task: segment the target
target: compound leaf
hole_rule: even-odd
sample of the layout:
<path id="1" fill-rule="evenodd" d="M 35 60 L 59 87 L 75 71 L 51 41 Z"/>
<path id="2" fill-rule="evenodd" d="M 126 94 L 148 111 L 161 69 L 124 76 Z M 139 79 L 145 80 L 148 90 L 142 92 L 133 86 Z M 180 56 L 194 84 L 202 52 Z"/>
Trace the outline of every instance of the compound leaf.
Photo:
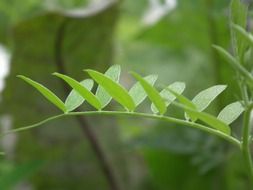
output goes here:
<path id="1" fill-rule="evenodd" d="M 64 104 L 54 93 L 44 86 L 40 84 L 37 82 L 36 82 L 29 78 L 21 75 L 19 75 L 16 77 L 20 78 L 35 88 L 47 99 L 61 110 L 65 113 L 66 111 L 67 113 L 67 110 Z"/>
<path id="2" fill-rule="evenodd" d="M 77 91 L 73 89 L 68 96 L 65 101 L 65 105 L 68 112 L 72 111 L 74 110 L 82 104 L 85 100 Z M 80 84 L 90 91 L 92 88 L 94 83 L 93 80 L 89 79 L 86 79 L 82 81 L 81 80 Z"/>
<path id="3" fill-rule="evenodd" d="M 135 109 L 135 104 L 132 98 L 128 93 L 125 88 L 124 89 L 121 85 L 114 81 L 110 78 L 99 72 L 92 70 L 86 70 L 91 77 L 108 92 L 114 99 L 127 109 L 127 110 L 132 111 Z"/>
<path id="4" fill-rule="evenodd" d="M 86 88 L 79 83 L 79 82 L 72 78 L 68 76 L 58 73 L 54 73 L 52 74 L 60 78 L 66 82 L 68 84 L 77 92 L 89 103 L 94 107 L 99 110 L 101 109 L 101 105 L 99 101 L 95 95 Z"/>

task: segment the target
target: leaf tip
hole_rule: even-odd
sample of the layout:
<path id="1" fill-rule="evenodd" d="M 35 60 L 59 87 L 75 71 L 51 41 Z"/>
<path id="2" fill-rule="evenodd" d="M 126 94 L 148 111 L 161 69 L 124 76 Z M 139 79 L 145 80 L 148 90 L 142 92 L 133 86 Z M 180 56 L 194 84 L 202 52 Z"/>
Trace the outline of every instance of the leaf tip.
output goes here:
<path id="1" fill-rule="evenodd" d="M 229 24 L 233 27 L 239 26 L 235 23 L 233 22 L 232 22 Z"/>
<path id="2" fill-rule="evenodd" d="M 215 44 L 210 45 L 215 49 L 219 49 L 219 46 Z"/>
<path id="3" fill-rule="evenodd" d="M 224 84 L 220 86 L 223 86 L 224 90 L 229 86 L 225 84 Z"/>
<path id="4" fill-rule="evenodd" d="M 28 78 L 22 75 L 17 75 L 16 77 L 20 79 L 24 79 L 23 80 L 26 78 Z"/>
<path id="5" fill-rule="evenodd" d="M 59 74 L 61 73 L 55 72 L 53 73 L 52 74 L 52 75 L 57 76 L 61 75 Z"/>
<path id="6" fill-rule="evenodd" d="M 84 69 L 83 71 L 88 73 L 93 71 L 94 70 L 88 69 Z"/>

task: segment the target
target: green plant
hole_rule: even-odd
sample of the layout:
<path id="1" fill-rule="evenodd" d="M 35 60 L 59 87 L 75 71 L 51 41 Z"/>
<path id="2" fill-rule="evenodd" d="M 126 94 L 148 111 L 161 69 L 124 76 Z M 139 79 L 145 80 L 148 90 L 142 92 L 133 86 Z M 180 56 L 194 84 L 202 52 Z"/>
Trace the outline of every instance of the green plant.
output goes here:
<path id="1" fill-rule="evenodd" d="M 32 125 L 12 130 L 6 133 L 21 131 L 37 127 L 52 120 L 64 117 L 78 115 L 125 115 L 137 117 L 142 117 L 156 119 L 180 124 L 186 126 L 193 127 L 223 138 L 236 146 L 242 150 L 248 160 L 249 164 L 251 164 L 251 159 L 248 151 L 249 139 L 245 142 L 245 138 L 241 141 L 232 136 L 229 125 L 240 116 L 245 109 L 245 123 L 244 130 L 246 130 L 244 135 L 249 138 L 248 129 L 249 131 L 249 114 L 252 108 L 252 104 L 246 104 L 244 100 L 231 103 L 223 109 L 217 117 L 207 113 L 203 112 L 208 106 L 219 94 L 225 90 L 226 86 L 224 85 L 217 85 L 202 91 L 194 97 L 192 101 L 182 95 L 185 88 L 185 84 L 181 82 L 176 82 L 162 89 L 160 93 L 153 86 L 157 78 L 157 75 L 152 75 L 142 78 L 139 74 L 132 72 L 131 73 L 138 82 L 128 91 L 119 84 L 120 66 L 114 64 L 105 74 L 92 70 L 86 70 L 92 79 L 87 79 L 81 82 L 79 82 L 72 78 L 62 74 L 56 73 L 52 74 L 63 80 L 73 88 L 65 102 L 61 100 L 51 91 L 42 85 L 24 76 L 18 76 L 38 90 L 40 93 L 61 110 L 63 111 L 63 114 L 57 115 Z M 185 111 L 185 119 L 181 119 L 170 117 L 165 115 L 167 108 L 170 104 L 172 104 Z M 147 96 L 152 102 L 151 107 L 152 113 L 144 113 L 136 110 L 138 105 L 142 103 Z M 113 99 L 123 106 L 125 110 L 117 111 L 104 111 L 105 106 L 112 100 Z M 74 110 L 81 105 L 85 100 L 96 109 L 96 111 L 74 112 Z M 95 94 L 94 95 L 91 91 L 94 79 L 99 85 Z M 206 125 L 200 124 L 197 120 L 204 122 Z M 178 102 L 174 102 L 177 98 Z"/>
<path id="2" fill-rule="evenodd" d="M 73 88 L 65 102 L 61 100 L 51 91 L 42 85 L 24 76 L 18 76 L 34 87 L 52 103 L 61 110 L 63 114 L 51 117 L 36 124 L 12 130 L 4 134 L 21 131 L 40 126 L 52 120 L 64 117 L 78 115 L 112 115 L 142 117 L 161 120 L 199 129 L 222 138 L 233 144 L 241 150 L 244 156 L 248 168 L 251 181 L 253 181 L 253 171 L 252 160 L 250 151 L 251 135 L 250 115 L 253 109 L 252 96 L 253 79 L 252 68 L 247 58 L 252 55 L 253 36 L 245 30 L 246 26 L 247 8 L 238 0 L 234 0 L 231 4 L 231 30 L 232 38 L 233 56 L 224 49 L 218 46 L 214 46 L 218 54 L 225 59 L 236 70 L 238 84 L 241 90 L 241 99 L 228 105 L 221 111 L 217 117 L 205 112 L 203 112 L 208 106 L 219 94 L 225 90 L 226 85 L 217 85 L 209 88 L 199 93 L 191 100 L 182 95 L 185 88 L 185 84 L 181 82 L 177 82 L 165 87 L 160 92 L 153 86 L 157 79 L 157 75 L 150 75 L 143 78 L 138 73 L 130 72 L 138 82 L 128 91 L 119 84 L 120 68 L 118 65 L 112 66 L 105 74 L 92 70 L 86 70 L 92 79 L 87 79 L 83 81 L 79 82 L 68 76 L 58 73 L 53 74 L 63 80 Z M 232 135 L 230 126 L 229 125 L 239 117 L 244 112 L 242 132 L 242 137 L 238 139 Z M 165 116 L 167 108 L 171 104 L 185 111 L 185 118 L 181 119 Z M 140 111 L 136 111 L 138 105 L 142 103 L 147 96 L 152 103 L 151 108 L 152 113 L 144 113 Z M 117 111 L 105 111 L 104 109 L 112 99 L 120 103 L 125 110 Z M 74 110 L 81 105 L 85 100 L 96 109 L 96 111 L 74 112 Z M 91 90 L 95 81 L 99 85 L 94 95 Z"/>

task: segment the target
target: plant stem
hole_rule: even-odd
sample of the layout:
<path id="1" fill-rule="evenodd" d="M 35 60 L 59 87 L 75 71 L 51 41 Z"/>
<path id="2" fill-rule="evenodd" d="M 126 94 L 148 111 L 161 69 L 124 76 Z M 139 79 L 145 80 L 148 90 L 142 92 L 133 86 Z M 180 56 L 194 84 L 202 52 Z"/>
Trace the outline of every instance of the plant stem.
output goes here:
<path id="1" fill-rule="evenodd" d="M 246 162 L 248 171 L 249 173 L 250 179 L 250 183 L 253 184 L 253 166 L 251 154 L 250 147 L 250 140 L 251 124 L 250 120 L 252 119 L 250 117 L 253 107 L 251 104 L 246 110 L 244 116 L 243 133 L 243 137 L 241 147 L 244 158 Z"/>
<path id="2" fill-rule="evenodd" d="M 0 137 L 10 133 L 18 132 L 27 130 L 33 128 L 38 127 L 50 121 L 65 117 L 72 116 L 95 116 L 102 115 L 123 116 L 127 116 L 140 117 L 154 119 L 162 120 L 167 122 L 174 123 L 195 128 L 204 131 L 222 138 L 226 140 L 241 149 L 241 145 L 240 141 L 233 137 L 222 132 L 204 125 L 188 121 L 170 117 L 161 115 L 150 114 L 146 113 L 127 112 L 117 111 L 88 111 L 86 112 L 70 112 L 70 113 L 53 116 L 35 124 L 15 129 L 6 132 L 1 135 Z"/>
<path id="3" fill-rule="evenodd" d="M 76 119 L 79 124 L 81 129 L 88 140 L 92 149 L 98 160 L 102 171 L 109 185 L 111 190 L 120 190 L 120 184 L 117 178 L 116 172 L 115 172 L 113 167 L 108 158 L 107 153 L 103 148 L 102 143 L 100 143 L 98 138 L 87 121 L 86 118 L 82 117 L 85 115 L 76 115 Z M 67 24 L 68 20 L 66 18 L 60 25 L 57 32 L 55 42 L 55 62 L 58 72 L 68 75 L 67 68 L 66 70 L 65 65 L 62 51 L 64 43 L 65 31 Z M 62 81 L 62 86 L 66 96 L 69 92 L 71 90 L 68 85 Z"/>

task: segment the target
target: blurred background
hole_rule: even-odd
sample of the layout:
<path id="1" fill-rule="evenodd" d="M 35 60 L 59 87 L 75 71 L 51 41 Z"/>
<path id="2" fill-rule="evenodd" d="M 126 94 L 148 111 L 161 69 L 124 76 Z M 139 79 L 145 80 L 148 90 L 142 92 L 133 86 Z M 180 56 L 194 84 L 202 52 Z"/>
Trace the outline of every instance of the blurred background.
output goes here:
<path id="1" fill-rule="evenodd" d="M 215 84 L 229 84 L 227 90 L 209 107 L 208 112 L 216 115 L 224 106 L 238 98 L 236 79 L 233 71 L 212 49 L 211 44 L 218 44 L 230 50 L 229 13 L 229 0 L 124 0 L 120 1 L 100 0 L 0 0 L 0 122 L 1 132 L 33 123 L 60 112 L 50 104 L 33 89 L 16 78 L 16 74 L 22 74 L 42 83 L 49 88 L 54 90 L 62 99 L 66 97 L 69 91 L 60 81 L 50 74 L 56 71 L 67 74 L 79 80 L 87 77 L 82 70 L 88 68 L 95 69 L 104 72 L 110 65 L 119 64 L 122 68 L 121 83 L 128 88 L 135 82 L 127 72 L 133 70 L 143 75 L 159 74 L 158 84 L 168 85 L 175 81 L 185 81 L 187 86 L 185 93 L 190 99 L 198 92 Z M 30 190 L 187 190 L 249 190 L 246 171 L 239 152 L 222 140 L 205 134 L 200 131 L 177 125 L 138 118 L 92 116 L 94 117 L 68 118 L 48 123 L 42 127 L 16 134 L 12 134 L 0 139 L 1 149 L 7 154 L 0 157 L 0 190 Z M 168 116 L 183 117 L 183 113 L 172 106 L 168 110 Z M 148 99 L 139 109 L 144 112 L 150 112 L 150 103 Z M 240 135 L 240 118 L 233 126 L 234 135 Z M 118 109 L 118 104 L 113 102 L 107 109 Z M 81 110 L 92 110 L 88 104 L 84 104 Z"/>

